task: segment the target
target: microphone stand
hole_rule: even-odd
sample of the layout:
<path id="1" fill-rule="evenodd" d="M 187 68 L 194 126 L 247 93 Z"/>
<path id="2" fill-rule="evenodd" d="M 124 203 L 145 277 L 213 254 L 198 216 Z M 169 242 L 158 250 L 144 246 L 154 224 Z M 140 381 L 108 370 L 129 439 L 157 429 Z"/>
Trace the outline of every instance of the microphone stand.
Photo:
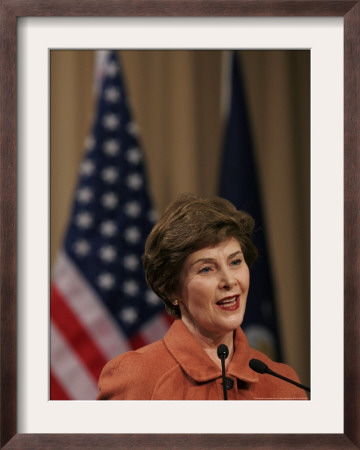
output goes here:
<path id="1" fill-rule="evenodd" d="M 251 359 L 249 362 L 249 367 L 256 372 L 262 374 L 266 373 L 279 378 L 305 390 L 309 392 L 310 392 L 310 388 L 303 385 L 295 381 L 281 375 L 271 370 L 263 361 L 256 359 Z"/>
<path id="2" fill-rule="evenodd" d="M 271 369 L 267 368 L 266 373 L 270 374 L 281 379 L 282 379 L 307 391 L 310 392 L 310 388 L 303 385 L 295 381 L 281 375 L 277 373 L 272 371 Z"/>
<path id="3" fill-rule="evenodd" d="M 224 400 L 228 400 L 227 395 L 226 381 L 225 368 L 225 358 L 222 357 L 221 360 L 222 371 L 223 389 Z"/>
<path id="4" fill-rule="evenodd" d="M 228 400 L 227 395 L 226 378 L 225 363 L 225 359 L 228 357 L 229 353 L 228 347 L 224 344 L 220 344 L 218 348 L 217 349 L 217 355 L 220 360 L 221 360 L 222 374 L 223 386 L 223 390 L 224 400 Z"/>

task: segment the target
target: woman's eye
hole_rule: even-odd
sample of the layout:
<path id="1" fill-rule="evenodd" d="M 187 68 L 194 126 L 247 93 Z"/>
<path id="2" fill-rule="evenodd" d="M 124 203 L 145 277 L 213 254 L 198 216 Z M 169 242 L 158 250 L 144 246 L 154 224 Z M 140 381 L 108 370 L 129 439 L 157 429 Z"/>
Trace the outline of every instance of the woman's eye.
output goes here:
<path id="1" fill-rule="evenodd" d="M 240 265 L 242 261 L 241 259 L 237 259 L 233 261 L 232 260 L 232 265 Z"/>
<path id="2" fill-rule="evenodd" d="M 209 273 L 211 269 L 210 267 L 204 267 L 200 269 L 199 272 L 200 273 Z"/>

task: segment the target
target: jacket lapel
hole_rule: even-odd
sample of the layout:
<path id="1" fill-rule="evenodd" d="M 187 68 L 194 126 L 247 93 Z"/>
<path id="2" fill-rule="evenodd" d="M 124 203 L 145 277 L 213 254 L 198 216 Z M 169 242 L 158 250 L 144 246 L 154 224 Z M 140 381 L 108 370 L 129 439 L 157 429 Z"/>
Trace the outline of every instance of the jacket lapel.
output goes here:
<path id="1" fill-rule="evenodd" d="M 207 382 L 213 380 L 222 376 L 221 369 L 213 362 L 188 330 L 181 319 L 176 319 L 164 337 L 165 344 L 169 351 L 185 373 L 196 382 Z M 240 328 L 235 332 L 235 353 L 228 369 L 227 374 L 247 382 L 254 382 L 258 381 L 258 375 L 249 368 L 248 363 L 250 359 L 250 348 L 246 336 Z"/>

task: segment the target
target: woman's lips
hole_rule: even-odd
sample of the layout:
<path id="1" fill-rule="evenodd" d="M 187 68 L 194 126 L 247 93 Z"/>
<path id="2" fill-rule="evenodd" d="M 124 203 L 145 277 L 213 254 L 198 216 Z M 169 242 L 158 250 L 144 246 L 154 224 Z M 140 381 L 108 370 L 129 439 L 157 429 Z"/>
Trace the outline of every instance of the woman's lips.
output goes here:
<path id="1" fill-rule="evenodd" d="M 216 303 L 216 305 L 220 308 L 224 310 L 231 311 L 238 309 L 240 302 L 240 296 L 232 296 L 234 297 L 229 297 L 221 300 Z"/>

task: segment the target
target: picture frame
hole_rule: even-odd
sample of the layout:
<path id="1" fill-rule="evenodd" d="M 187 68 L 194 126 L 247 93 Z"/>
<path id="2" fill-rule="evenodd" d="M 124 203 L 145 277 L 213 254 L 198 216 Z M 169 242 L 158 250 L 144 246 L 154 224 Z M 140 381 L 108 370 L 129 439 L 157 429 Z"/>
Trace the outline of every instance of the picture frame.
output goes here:
<path id="1" fill-rule="evenodd" d="M 266 1 L 156 0 L 109 0 L 99 3 L 95 1 L 50 1 L 43 4 L 31 0 L 25 3 L 19 0 L 5 0 L 2 4 L 1 14 L 2 26 L 1 62 L 5 72 L 1 77 L 1 166 L 0 170 L 1 196 L 1 398 L 1 445 L 10 448 L 34 448 L 91 447 L 160 448 L 178 447 L 197 448 L 225 447 L 266 448 L 304 446 L 315 448 L 353 448 L 360 445 L 360 432 L 358 428 L 360 409 L 356 392 L 360 392 L 359 373 L 356 357 L 359 353 L 360 340 L 359 335 L 360 324 L 358 295 L 360 290 L 360 283 L 357 271 L 359 260 L 359 205 L 360 181 L 357 175 L 359 155 L 360 63 L 360 6 L 358 1 L 327 0 L 309 1 Z M 17 384 L 17 262 L 16 246 L 17 234 L 17 171 L 16 130 L 17 72 L 16 68 L 17 44 L 17 17 L 40 16 L 90 17 L 105 16 L 219 17 L 223 16 L 264 17 L 324 16 L 344 17 L 344 172 L 345 177 L 344 192 L 344 268 L 344 434 L 178 434 L 17 434 Z"/>

